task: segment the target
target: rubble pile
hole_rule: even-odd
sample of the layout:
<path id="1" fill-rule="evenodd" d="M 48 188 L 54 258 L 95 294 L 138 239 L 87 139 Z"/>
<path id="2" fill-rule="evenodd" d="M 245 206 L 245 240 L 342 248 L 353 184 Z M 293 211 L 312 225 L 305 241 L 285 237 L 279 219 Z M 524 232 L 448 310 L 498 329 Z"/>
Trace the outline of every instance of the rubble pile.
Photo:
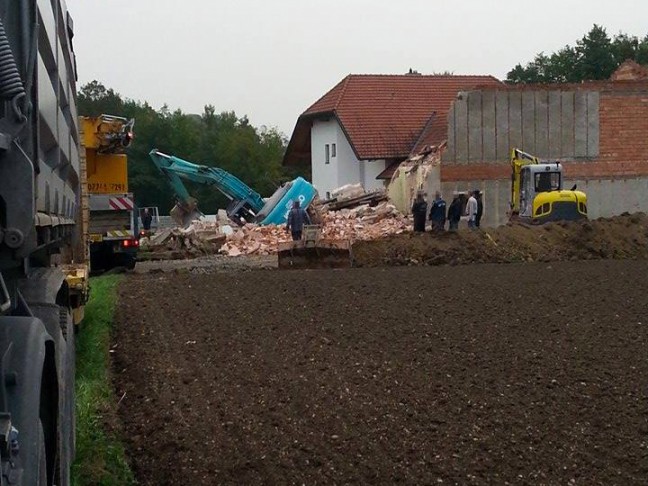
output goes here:
<path id="1" fill-rule="evenodd" d="M 404 233 L 410 225 L 405 217 L 391 204 L 384 202 L 374 207 L 365 204 L 352 209 L 343 209 L 339 211 L 331 211 L 323 214 L 322 238 L 337 240 L 371 240 L 391 235 Z"/>
<path id="2" fill-rule="evenodd" d="M 229 256 L 254 255 L 269 255 L 277 252 L 277 245 L 291 240 L 291 236 L 284 226 L 270 225 L 264 226 L 260 226 L 253 224 L 246 224 L 227 236 L 227 242 L 220 249 L 220 253 Z"/>
<path id="3" fill-rule="evenodd" d="M 269 225 L 263 226 L 248 223 L 241 227 L 232 226 L 226 216 L 220 213 L 216 219 L 195 221 L 187 229 L 177 228 L 162 230 L 148 238 L 141 238 L 140 243 L 143 259 L 160 259 L 191 258 L 203 255 L 219 253 L 228 256 L 257 255 L 270 255 L 276 253 L 280 244 L 291 241 L 291 236 L 284 226 Z M 360 184 L 344 186 L 335 191 L 335 198 L 323 203 L 318 201 L 312 204 L 309 210 L 313 223 L 321 226 L 321 238 L 326 240 L 345 241 L 361 241 L 378 239 L 393 235 L 398 235 L 406 232 L 412 223 L 393 205 L 385 201 L 386 195 L 384 191 L 365 192 Z"/>
<path id="4" fill-rule="evenodd" d="M 152 259 L 179 258 L 188 258 L 217 253 L 226 240 L 227 236 L 218 224 L 195 221 L 189 228 L 166 228 L 148 237 L 140 238 L 141 257 Z"/>
<path id="5" fill-rule="evenodd" d="M 393 205 L 383 202 L 374 207 L 366 204 L 350 209 L 343 209 L 339 211 L 324 211 L 321 215 L 322 225 L 321 238 L 328 240 L 341 240 L 346 241 L 371 240 L 404 233 L 411 224 Z M 251 224 L 247 224 L 227 237 L 227 241 L 220 249 L 220 253 L 230 256 L 251 255 L 267 255 L 275 253 L 279 244 L 290 241 L 290 235 L 283 226 L 259 226 Z"/>

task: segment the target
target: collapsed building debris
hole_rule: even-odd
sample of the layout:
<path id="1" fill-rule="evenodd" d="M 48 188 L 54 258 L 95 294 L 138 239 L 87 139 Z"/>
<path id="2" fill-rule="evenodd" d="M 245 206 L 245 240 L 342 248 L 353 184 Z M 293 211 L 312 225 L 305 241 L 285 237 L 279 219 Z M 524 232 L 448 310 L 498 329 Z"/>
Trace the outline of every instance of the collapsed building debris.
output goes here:
<path id="1" fill-rule="evenodd" d="M 328 240 L 341 240 L 346 241 L 371 240 L 388 236 L 402 234 L 412 225 L 394 206 L 385 201 L 374 207 L 366 204 L 350 209 L 343 209 L 339 211 L 322 211 L 321 216 L 321 238 Z M 220 253 L 230 256 L 251 255 L 267 255 L 276 253 L 278 245 L 290 241 L 291 237 L 283 226 L 260 226 L 247 224 L 228 236 L 226 242 L 220 249 Z"/>
<path id="2" fill-rule="evenodd" d="M 325 210 L 336 211 L 347 208 L 352 208 L 367 204 L 373 206 L 388 199 L 387 192 L 383 189 L 379 189 L 367 193 L 360 183 L 357 184 L 348 184 L 337 189 L 331 193 L 331 199 L 323 202 Z"/>
<path id="3" fill-rule="evenodd" d="M 187 228 L 166 228 L 148 237 L 140 238 L 140 259 L 165 259 L 188 258 L 217 253 L 226 240 L 227 229 L 217 223 L 195 221 Z"/>
<path id="4" fill-rule="evenodd" d="M 291 236 L 284 226 L 248 224 L 238 227 L 230 224 L 223 216 L 207 220 L 195 221 L 186 229 L 176 228 L 163 230 L 151 236 L 140 240 L 143 259 L 193 258 L 201 255 L 218 253 L 228 256 L 257 255 L 269 255 L 277 253 L 279 245 L 291 241 Z M 334 192 L 336 198 L 325 201 L 315 201 L 309 210 L 313 223 L 321 225 L 320 237 L 327 240 L 352 242 L 363 240 L 371 240 L 404 233 L 412 223 L 392 204 L 386 201 L 387 197 L 385 191 L 366 192 L 360 184 L 344 186 Z"/>
<path id="5" fill-rule="evenodd" d="M 400 164 L 394 173 L 390 183 L 388 191 L 389 199 L 396 207 L 400 211 L 404 214 L 410 214 L 413 201 L 419 191 L 423 191 L 428 196 L 428 200 L 433 197 L 434 192 L 441 189 L 440 169 L 441 153 L 443 147 L 427 147 L 424 151 L 417 155 L 412 156 Z"/>

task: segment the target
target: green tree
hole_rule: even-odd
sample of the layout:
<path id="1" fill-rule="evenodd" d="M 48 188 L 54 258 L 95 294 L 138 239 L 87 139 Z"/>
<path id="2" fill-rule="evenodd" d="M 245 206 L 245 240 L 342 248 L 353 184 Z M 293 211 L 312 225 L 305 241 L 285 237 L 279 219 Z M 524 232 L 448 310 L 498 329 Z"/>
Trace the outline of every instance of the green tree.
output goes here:
<path id="1" fill-rule="evenodd" d="M 123 101 L 119 94 L 112 89 L 108 89 L 98 81 L 95 80 L 83 86 L 78 94 L 77 103 L 78 112 L 84 116 L 98 116 L 102 114 L 106 114 L 119 113 L 123 111 Z"/>
<path id="2" fill-rule="evenodd" d="M 518 63 L 507 75 L 507 83 L 557 83 L 570 82 L 574 83 L 589 80 L 604 80 L 609 78 L 622 62 L 630 59 L 642 64 L 648 64 L 648 35 L 642 39 L 623 33 L 617 34 L 612 40 L 604 28 L 595 24 L 591 30 L 573 46 L 568 45 L 551 55 L 540 53 L 535 56 L 534 60 L 524 65 Z"/>
<path id="3" fill-rule="evenodd" d="M 635 60 L 640 64 L 644 65 L 648 65 L 648 35 L 646 35 L 639 43 L 636 50 L 636 55 Z"/>
<path id="4" fill-rule="evenodd" d="M 579 77 L 583 80 L 600 80 L 609 79 L 619 64 L 615 61 L 612 43 L 604 28 L 595 24 L 591 31 L 578 42 L 575 50 L 577 54 L 576 62 L 576 66 L 579 72 Z"/>

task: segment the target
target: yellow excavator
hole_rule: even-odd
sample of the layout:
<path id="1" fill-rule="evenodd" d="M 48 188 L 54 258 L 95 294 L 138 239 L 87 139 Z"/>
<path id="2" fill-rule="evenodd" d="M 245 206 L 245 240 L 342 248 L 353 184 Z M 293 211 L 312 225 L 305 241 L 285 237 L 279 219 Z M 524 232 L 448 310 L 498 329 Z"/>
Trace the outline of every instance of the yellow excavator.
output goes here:
<path id="1" fill-rule="evenodd" d="M 511 152 L 512 179 L 511 198 L 511 219 L 538 224 L 554 221 L 570 221 L 582 219 L 587 219 L 587 197 L 585 193 L 577 190 L 575 185 L 571 190 L 563 190 L 563 166 L 558 162 L 543 161 L 514 147 Z"/>

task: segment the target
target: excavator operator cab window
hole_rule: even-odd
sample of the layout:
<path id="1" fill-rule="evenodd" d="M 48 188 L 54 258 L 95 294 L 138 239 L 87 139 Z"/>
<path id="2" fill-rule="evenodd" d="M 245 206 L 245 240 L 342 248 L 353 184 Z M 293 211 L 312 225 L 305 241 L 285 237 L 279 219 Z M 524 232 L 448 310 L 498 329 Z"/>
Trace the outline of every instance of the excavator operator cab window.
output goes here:
<path id="1" fill-rule="evenodd" d="M 561 184 L 561 172 L 539 172 L 535 174 L 535 193 L 548 192 L 553 191 L 560 190 Z"/>

